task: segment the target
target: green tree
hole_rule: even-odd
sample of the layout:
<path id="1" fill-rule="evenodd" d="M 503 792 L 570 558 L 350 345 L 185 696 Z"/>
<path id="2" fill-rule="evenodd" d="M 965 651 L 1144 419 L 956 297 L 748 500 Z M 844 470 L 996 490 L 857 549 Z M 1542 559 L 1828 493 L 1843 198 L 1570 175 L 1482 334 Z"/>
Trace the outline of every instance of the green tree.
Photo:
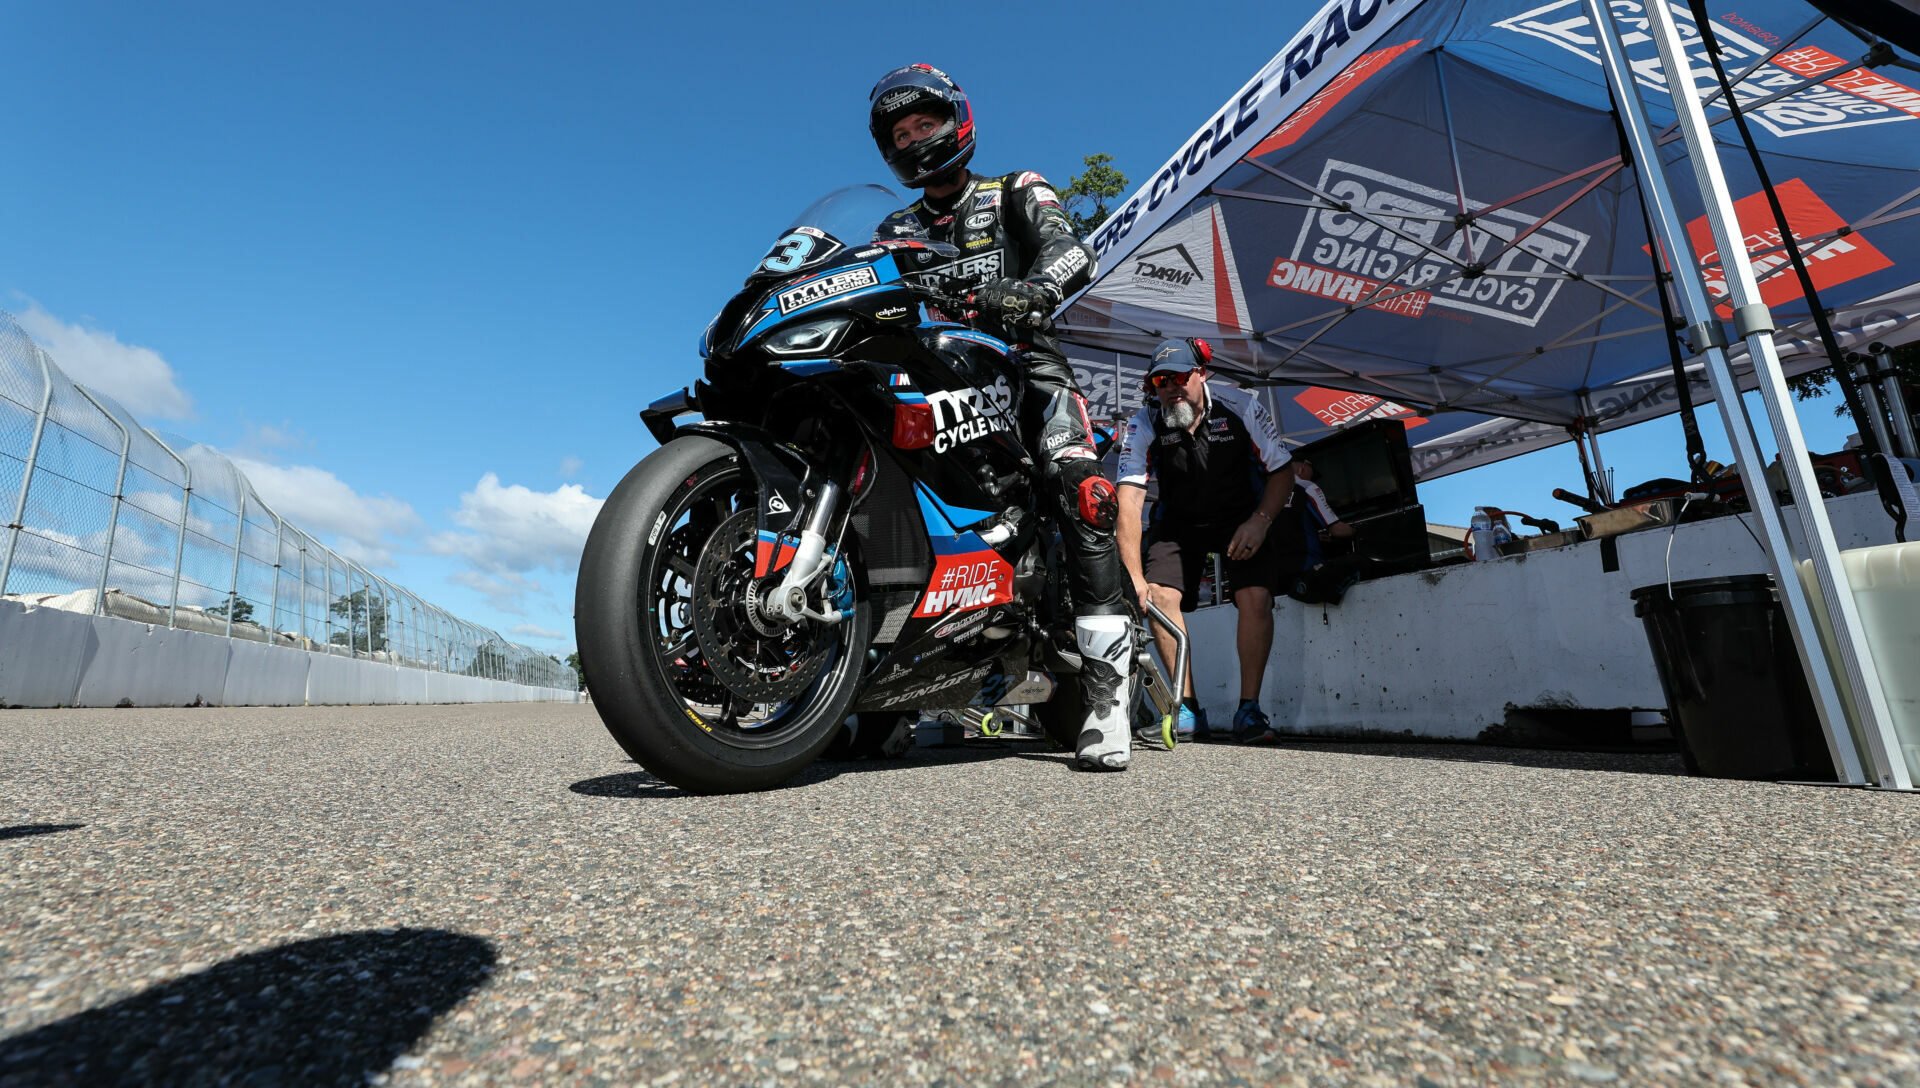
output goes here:
<path id="1" fill-rule="evenodd" d="M 385 598 L 364 588 L 334 599 L 328 610 L 344 624 L 345 629 L 335 629 L 330 638 L 331 644 L 347 646 L 356 651 L 383 651 L 389 648 L 386 635 L 387 617 L 387 606 Z"/>
<path id="2" fill-rule="evenodd" d="M 1126 192 L 1127 178 L 1111 166 L 1112 157 L 1106 153 L 1084 156 L 1085 172 L 1071 178 L 1067 187 L 1062 191 L 1063 205 L 1077 233 L 1086 238 L 1110 216 L 1109 202 L 1116 200 Z"/>
<path id="3" fill-rule="evenodd" d="M 511 675 L 509 657 L 504 648 L 490 639 L 477 648 L 473 659 L 463 673 L 478 677 L 498 679 L 509 679 Z"/>
<path id="4" fill-rule="evenodd" d="M 585 683 L 584 672 L 579 653 L 575 651 L 568 654 L 565 663 L 574 671 L 578 690 L 584 691 L 586 687 Z"/>
<path id="5" fill-rule="evenodd" d="M 1834 367 L 1830 364 L 1788 380 L 1789 386 L 1799 400 L 1814 399 L 1836 387 Z M 1893 348 L 1891 354 L 1894 368 L 1909 386 L 1920 386 L 1920 341 Z M 1834 409 L 1835 416 L 1843 416 L 1848 413 L 1843 399 Z"/>
<path id="6" fill-rule="evenodd" d="M 225 618 L 231 610 L 233 623 L 249 622 L 254 609 L 253 603 L 231 594 L 228 600 L 218 605 L 211 606 L 205 609 L 206 615 Z"/>

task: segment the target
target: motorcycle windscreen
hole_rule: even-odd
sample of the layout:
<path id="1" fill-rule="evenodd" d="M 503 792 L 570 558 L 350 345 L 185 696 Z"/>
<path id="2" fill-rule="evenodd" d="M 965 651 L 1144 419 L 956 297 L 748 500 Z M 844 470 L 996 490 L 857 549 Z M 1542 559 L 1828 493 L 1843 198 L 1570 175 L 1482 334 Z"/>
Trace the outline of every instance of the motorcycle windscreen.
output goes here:
<path id="1" fill-rule="evenodd" d="M 789 276 L 825 263 L 846 248 L 870 244 L 882 222 L 904 208 L 899 196 L 876 184 L 844 187 L 814 201 L 797 215 L 756 266 L 749 279 Z"/>

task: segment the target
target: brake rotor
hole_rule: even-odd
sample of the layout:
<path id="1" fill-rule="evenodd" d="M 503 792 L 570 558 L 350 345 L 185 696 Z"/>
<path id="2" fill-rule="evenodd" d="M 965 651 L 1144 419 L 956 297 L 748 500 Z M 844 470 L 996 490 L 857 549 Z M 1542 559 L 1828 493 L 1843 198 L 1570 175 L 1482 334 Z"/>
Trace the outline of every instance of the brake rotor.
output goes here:
<path id="1" fill-rule="evenodd" d="M 824 669 L 835 642 L 832 631 L 822 624 L 808 623 L 768 631 L 767 618 L 760 614 L 754 579 L 757 512 L 751 508 L 732 513 L 713 531 L 701 553 L 694 574 L 694 632 L 706 665 L 727 689 L 756 703 L 783 702 L 803 695 Z"/>

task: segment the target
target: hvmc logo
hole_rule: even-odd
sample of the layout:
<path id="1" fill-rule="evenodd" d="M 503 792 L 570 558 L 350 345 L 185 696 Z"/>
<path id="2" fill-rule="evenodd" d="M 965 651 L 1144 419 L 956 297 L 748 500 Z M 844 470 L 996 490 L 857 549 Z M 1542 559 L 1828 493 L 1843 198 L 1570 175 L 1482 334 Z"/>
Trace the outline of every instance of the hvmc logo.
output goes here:
<path id="1" fill-rule="evenodd" d="M 1270 283 L 1356 303 L 1380 284 L 1389 284 L 1382 295 L 1419 287 L 1417 315 L 1433 305 L 1533 327 L 1538 324 L 1560 289 L 1563 269 L 1574 269 L 1591 238 L 1588 234 L 1504 208 L 1485 212 L 1485 202 L 1469 201 L 1468 206 L 1479 213 L 1465 232 L 1445 226 L 1458 207 L 1452 194 L 1365 167 L 1329 159 L 1320 174 L 1319 188 L 1367 217 L 1332 208 L 1308 214 L 1289 258 L 1282 258 Z M 1468 263 L 1486 263 L 1486 275 L 1468 279 L 1457 274 Z M 1352 299 L 1326 288 L 1302 284 L 1349 282 Z M 1403 294 L 1388 305 L 1405 305 L 1412 296 Z M 1507 244 L 1529 230 L 1516 246 Z"/>

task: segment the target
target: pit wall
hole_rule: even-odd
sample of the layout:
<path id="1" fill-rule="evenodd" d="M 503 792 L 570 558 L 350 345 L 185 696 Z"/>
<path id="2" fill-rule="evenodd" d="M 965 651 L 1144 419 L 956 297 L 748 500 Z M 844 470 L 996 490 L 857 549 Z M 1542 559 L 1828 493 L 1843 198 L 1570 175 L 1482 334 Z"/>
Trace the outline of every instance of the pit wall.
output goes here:
<path id="1" fill-rule="evenodd" d="M 1516 711 L 1662 709 L 1665 704 L 1642 623 L 1633 613 L 1632 589 L 1665 582 L 1669 530 L 1651 530 L 1616 537 L 1618 570 L 1606 571 L 1602 540 L 1357 583 L 1338 606 L 1306 605 L 1283 597 L 1276 606 L 1274 647 L 1265 673 L 1261 703 L 1281 732 L 1297 735 L 1360 739 L 1405 736 L 1461 740 L 1498 738 Z M 1672 580 L 1767 572 L 1766 553 L 1739 521 L 1754 519 L 1747 515 L 1682 524 L 1672 536 Z M 1239 704 L 1234 608 L 1228 604 L 1188 614 L 1196 692 L 1214 728 L 1224 728 Z M 1829 500 L 1827 508 L 1841 550 L 1893 542 L 1892 525 L 1870 493 Z"/>
<path id="2" fill-rule="evenodd" d="M 0 707 L 29 707 L 336 705 L 543 701 L 578 702 L 579 693 L 329 655 L 126 620 L 0 601 Z"/>

